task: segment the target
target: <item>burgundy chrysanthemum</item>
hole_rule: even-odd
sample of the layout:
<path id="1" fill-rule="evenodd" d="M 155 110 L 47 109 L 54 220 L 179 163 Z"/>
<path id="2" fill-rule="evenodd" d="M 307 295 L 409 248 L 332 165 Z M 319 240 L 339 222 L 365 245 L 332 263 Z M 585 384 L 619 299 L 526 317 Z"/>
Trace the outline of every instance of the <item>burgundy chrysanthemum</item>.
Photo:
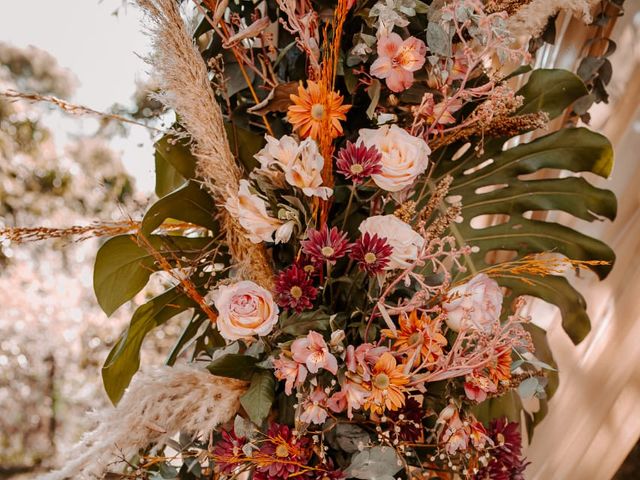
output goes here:
<path id="1" fill-rule="evenodd" d="M 276 302 L 280 307 L 292 309 L 298 313 L 303 311 L 312 307 L 312 303 L 316 299 L 318 291 L 313 285 L 310 275 L 301 267 L 295 264 L 277 274 L 275 281 Z"/>
<path id="2" fill-rule="evenodd" d="M 378 237 L 376 234 L 372 235 L 366 233 L 356 241 L 352 248 L 351 256 L 358 264 L 361 269 L 372 275 L 382 272 L 389 263 L 389 259 L 393 251 L 393 247 L 388 244 L 385 238 Z"/>
<path id="3" fill-rule="evenodd" d="M 307 239 L 301 242 L 303 252 L 316 261 L 334 263 L 345 255 L 350 251 L 351 247 L 347 240 L 347 234 L 342 232 L 336 227 L 329 229 L 326 224 L 320 230 L 312 229 L 307 230 Z"/>
<path id="4" fill-rule="evenodd" d="M 498 419 L 491 422 L 488 433 L 494 444 L 494 448 L 490 449 L 491 458 L 488 464 L 484 467 L 475 475 L 474 480 L 524 480 L 523 473 L 529 463 L 522 458 L 521 437 L 519 424 L 515 422 L 509 422 L 505 419 Z"/>
<path id="5" fill-rule="evenodd" d="M 273 423 L 267 433 L 267 440 L 262 443 L 258 453 L 253 455 L 257 465 L 253 480 L 279 480 L 289 478 L 295 474 L 295 478 L 308 478 L 305 473 L 300 474 L 302 469 L 306 466 L 311 454 L 310 441 L 307 437 L 296 438 L 288 426 Z"/>
<path id="6" fill-rule="evenodd" d="M 423 428 L 422 425 L 422 420 L 424 417 L 424 411 L 420 403 L 413 398 L 407 397 L 404 407 L 398 410 L 385 412 L 393 426 L 393 431 L 397 434 L 397 438 L 402 441 L 411 442 L 418 442 L 422 437 Z"/>
<path id="7" fill-rule="evenodd" d="M 214 447 L 212 453 L 216 466 L 220 474 L 229 475 L 233 474 L 235 469 L 242 463 L 242 458 L 244 455 L 242 448 L 246 442 L 245 437 L 237 437 L 232 429 L 230 432 L 222 430 L 221 434 L 222 438 Z"/>
<path id="8" fill-rule="evenodd" d="M 346 474 L 341 470 L 335 467 L 332 459 L 327 457 L 326 458 L 325 463 L 318 466 L 323 470 L 319 475 L 319 480 L 343 480 L 346 478 Z"/>
<path id="9" fill-rule="evenodd" d="M 347 145 L 338 152 L 336 163 L 337 170 L 347 178 L 352 180 L 353 183 L 361 183 L 367 178 L 382 171 L 381 159 L 381 155 L 375 147 L 367 147 L 361 143 L 357 145 L 347 141 Z"/>

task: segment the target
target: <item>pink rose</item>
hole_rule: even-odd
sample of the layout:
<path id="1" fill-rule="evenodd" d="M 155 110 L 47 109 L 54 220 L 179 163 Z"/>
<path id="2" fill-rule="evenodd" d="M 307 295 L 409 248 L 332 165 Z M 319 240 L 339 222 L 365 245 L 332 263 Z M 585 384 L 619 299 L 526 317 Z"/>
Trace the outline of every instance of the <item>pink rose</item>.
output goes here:
<path id="1" fill-rule="evenodd" d="M 271 332 L 278 319 L 278 307 L 274 302 L 270 292 L 251 281 L 242 281 L 234 284 L 219 287 L 214 294 L 214 304 L 218 312 L 217 326 L 222 337 L 228 340 L 235 340 L 255 336 L 265 336 Z"/>
<path id="2" fill-rule="evenodd" d="M 473 328 L 487 332 L 491 331 L 494 324 L 499 321 L 503 299 L 502 290 L 496 281 L 483 274 L 477 274 L 469 282 L 454 288 L 449 292 L 448 299 L 442 306 L 447 313 L 447 325 L 454 331 L 459 331 L 462 327 Z"/>
<path id="3" fill-rule="evenodd" d="M 337 372 L 337 360 L 335 356 L 331 354 L 327 345 L 322 335 L 314 331 L 310 331 L 306 337 L 296 339 L 291 346 L 291 351 L 293 354 L 293 359 L 298 362 L 305 364 L 310 373 L 317 373 L 321 367 L 335 375 Z"/>
<path id="4" fill-rule="evenodd" d="M 414 37 L 410 37 L 404 40 L 396 33 L 390 33 L 380 37 L 377 46 L 378 57 L 374 62 L 371 67 L 370 73 L 374 76 L 386 80 L 387 87 L 395 92 L 402 92 L 411 86 L 413 82 L 413 73 L 423 67 L 427 48 L 424 42 Z"/>

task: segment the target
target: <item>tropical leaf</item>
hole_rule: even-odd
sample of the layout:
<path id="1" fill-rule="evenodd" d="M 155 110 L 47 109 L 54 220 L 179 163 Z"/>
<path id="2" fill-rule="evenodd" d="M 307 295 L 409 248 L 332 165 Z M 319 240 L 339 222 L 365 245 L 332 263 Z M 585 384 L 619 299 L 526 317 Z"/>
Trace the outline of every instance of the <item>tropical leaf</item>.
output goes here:
<path id="1" fill-rule="evenodd" d="M 109 354 L 102 369 L 103 384 L 109 397 L 114 404 L 118 402 L 140 365 L 140 348 L 145 337 L 151 330 L 164 323 L 177 314 L 195 306 L 194 302 L 177 287 L 173 287 L 165 292 L 137 308 L 132 318 L 129 326 L 123 333 Z"/>
<path id="2" fill-rule="evenodd" d="M 169 218 L 190 223 L 207 228 L 213 232 L 218 232 L 218 222 L 214 219 L 215 205 L 213 199 L 197 182 L 190 180 L 176 190 L 154 203 L 145 214 L 141 226 L 143 234 L 148 235 Z"/>
<path id="3" fill-rule="evenodd" d="M 135 296 L 147 283 L 151 274 L 159 268 L 152 253 L 143 246 L 139 245 L 135 235 L 120 235 L 107 240 L 101 247 L 97 253 L 93 276 L 94 290 L 99 304 L 107 315 L 111 315 L 115 310 Z M 196 258 L 212 240 L 207 238 L 191 238 L 175 236 L 153 235 L 148 237 L 148 241 L 155 250 L 167 258 L 172 264 L 174 258 Z"/>
<path id="4" fill-rule="evenodd" d="M 192 179 L 195 175 L 196 160 L 191 153 L 190 149 L 182 143 L 168 135 L 164 135 L 155 145 L 155 166 L 156 180 L 155 191 L 157 196 L 161 198 L 183 185 L 188 179 Z"/>
<path id="5" fill-rule="evenodd" d="M 516 260 L 535 253 L 555 252 L 577 261 L 603 260 L 610 264 L 590 267 L 602 279 L 611 271 L 615 255 L 606 244 L 568 227 L 535 217 L 531 218 L 530 213 L 562 211 L 588 222 L 605 218 L 613 220 L 616 214 L 616 200 L 613 192 L 595 187 L 582 177 L 531 179 L 524 176 L 551 170 L 567 172 L 589 172 L 605 178 L 610 174 L 613 162 L 613 149 L 605 137 L 583 128 L 567 128 L 506 150 L 502 149 L 505 139 L 486 142 L 484 154 L 478 156 L 472 147 L 458 161 L 449 160 L 451 149 L 440 153 L 434 176 L 434 183 L 448 174 L 454 177 L 449 194 L 461 197 L 463 222 L 452 226 L 452 233 L 462 241 L 480 249 L 467 259 L 471 273 L 491 266 L 491 253 L 509 251 Z M 558 306 L 563 314 L 563 328 L 575 343 L 582 340 L 590 328 L 585 301 L 566 279 L 556 276 L 539 277 L 527 276 L 525 283 L 520 276 L 503 276 L 495 279 L 511 291 L 507 301 L 521 295 L 537 296 Z M 584 87 L 579 79 L 569 72 L 553 70 L 536 70 L 519 93 L 526 97 L 521 113 L 546 111 L 553 117 L 558 115 L 573 101 L 584 93 Z M 495 224 L 481 228 L 477 224 L 491 215 Z"/>

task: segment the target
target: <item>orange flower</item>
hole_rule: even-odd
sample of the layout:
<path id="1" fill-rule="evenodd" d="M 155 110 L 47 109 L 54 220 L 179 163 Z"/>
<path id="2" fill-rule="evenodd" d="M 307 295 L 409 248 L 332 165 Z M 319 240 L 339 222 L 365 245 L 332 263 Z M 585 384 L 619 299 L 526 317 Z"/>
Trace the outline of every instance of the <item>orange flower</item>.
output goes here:
<path id="1" fill-rule="evenodd" d="M 404 406 L 405 401 L 404 386 L 408 383 L 409 379 L 403 372 L 402 365 L 398 366 L 396 360 L 390 352 L 384 352 L 377 361 L 372 370 L 372 376 L 369 386 L 371 393 L 366 402 L 364 408 L 369 410 L 373 414 L 382 414 L 385 409 L 394 411 Z"/>
<path id="2" fill-rule="evenodd" d="M 501 381 L 511 379 L 511 365 L 512 361 L 511 354 L 511 348 L 506 347 L 497 353 L 497 355 L 494 361 L 487 366 L 490 379 L 497 385 Z"/>
<path id="3" fill-rule="evenodd" d="M 388 329 L 382 330 L 382 334 L 386 337 L 395 340 L 393 347 L 397 352 L 407 352 L 410 357 L 416 348 L 420 348 L 420 353 L 416 358 L 415 363 L 416 365 L 424 361 L 430 363 L 434 363 L 443 353 L 443 347 L 447 345 L 447 339 L 441 334 L 440 329 L 435 326 L 424 312 L 420 317 L 416 309 L 408 315 L 401 315 L 399 319 L 399 330 L 395 333 Z"/>
<path id="4" fill-rule="evenodd" d="M 302 138 L 310 137 L 315 140 L 319 139 L 322 131 L 329 126 L 330 130 L 329 135 L 331 139 L 343 135 L 343 130 L 340 122 L 346 120 L 346 114 L 352 106 L 343 104 L 343 97 L 337 93 L 332 91 L 327 94 L 323 94 L 320 84 L 312 81 L 308 81 L 306 90 L 301 84 L 298 88 L 298 95 L 291 94 L 290 98 L 293 103 L 288 109 L 288 119 L 292 124 L 294 128 Z"/>

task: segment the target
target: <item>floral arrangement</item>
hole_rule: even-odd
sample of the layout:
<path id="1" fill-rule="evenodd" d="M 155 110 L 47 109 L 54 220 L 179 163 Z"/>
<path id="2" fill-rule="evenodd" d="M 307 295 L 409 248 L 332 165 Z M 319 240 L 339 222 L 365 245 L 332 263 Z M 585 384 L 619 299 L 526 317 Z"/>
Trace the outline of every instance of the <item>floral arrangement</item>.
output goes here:
<path id="1" fill-rule="evenodd" d="M 590 271 L 604 278 L 615 257 L 604 243 L 547 219 L 543 213 L 557 209 L 588 221 L 615 216 L 615 196 L 580 177 L 549 178 L 531 177 L 544 168 L 608 176 L 612 166 L 612 149 L 607 139 L 585 128 L 566 127 L 543 136 L 539 131 L 587 92 L 581 80 L 566 70 L 531 70 L 527 46 L 510 29 L 524 29 L 517 10 L 530 2 L 462 0 L 425 3 L 418 0 L 339 1 L 271 0 L 257 3 L 206 0 L 192 4 L 200 24 L 190 33 L 172 0 L 141 0 L 156 50 L 150 61 L 159 80 L 158 99 L 176 113 L 176 124 L 156 145 L 157 201 L 129 231 L 105 241 L 97 255 L 94 282 L 99 303 L 109 315 L 143 289 L 153 272 L 165 272 L 169 289 L 140 307 L 104 364 L 103 379 L 108 394 L 124 415 L 148 392 L 155 394 L 125 427 L 138 432 L 126 450 L 127 435 L 116 436 L 129 475 L 142 478 L 363 479 L 426 478 L 520 479 L 527 465 L 521 450 L 522 434 L 530 436 L 558 382 L 554 364 L 541 329 L 527 316 L 524 296 L 541 298 L 561 308 L 565 330 L 576 344 L 589 332 L 585 301 L 566 278 L 570 271 Z M 193 312 L 166 363 L 187 361 L 197 377 L 186 380 L 185 366 L 138 373 L 141 343 L 148 332 L 187 310 Z M 85 454 L 68 472 L 84 472 L 97 457 Z M 103 454 L 111 439 L 108 429 L 95 436 Z M 541 405 L 536 412 L 524 409 L 524 402 L 534 399 Z M 536 139 L 511 140 L 536 131 Z M 106 420 L 122 424 L 116 413 Z"/>

